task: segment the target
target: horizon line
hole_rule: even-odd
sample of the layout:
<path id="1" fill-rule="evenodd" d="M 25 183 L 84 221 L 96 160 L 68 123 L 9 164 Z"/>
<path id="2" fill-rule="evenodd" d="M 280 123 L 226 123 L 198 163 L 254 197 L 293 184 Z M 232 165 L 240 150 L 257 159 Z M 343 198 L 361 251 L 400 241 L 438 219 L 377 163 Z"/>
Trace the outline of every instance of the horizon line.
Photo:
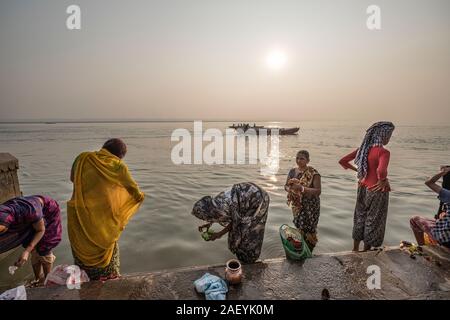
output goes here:
<path id="1" fill-rule="evenodd" d="M 198 121 L 207 122 L 228 122 L 232 123 L 241 122 L 245 123 L 272 122 L 276 123 L 289 122 L 362 122 L 370 123 L 375 121 L 374 120 L 362 119 L 345 119 L 341 120 L 321 119 L 286 120 L 241 120 L 219 119 L 221 120 L 213 119 L 125 119 L 121 120 L 117 119 L 97 119 L 92 119 L 22 119 L 0 120 L 0 124 L 65 124 L 88 123 L 162 123 L 181 123 Z M 419 125 L 419 124 L 426 125 L 448 126 L 448 124 L 444 122 L 438 122 L 416 123 L 415 122 L 419 120 L 414 121 L 408 120 L 404 121 L 394 121 L 404 125 L 412 125 L 410 124 Z"/>

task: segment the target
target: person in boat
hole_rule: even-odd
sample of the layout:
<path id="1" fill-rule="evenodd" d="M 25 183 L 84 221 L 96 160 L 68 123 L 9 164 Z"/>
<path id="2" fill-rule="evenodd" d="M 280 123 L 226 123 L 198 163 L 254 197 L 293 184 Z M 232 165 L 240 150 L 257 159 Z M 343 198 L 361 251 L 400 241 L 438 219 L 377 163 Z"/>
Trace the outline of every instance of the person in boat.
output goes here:
<path id="1" fill-rule="evenodd" d="M 30 258 L 35 278 L 35 280 L 42 285 L 46 277 L 52 269 L 55 258 L 52 250 L 60 243 L 62 236 L 62 229 L 60 208 L 57 202 L 50 197 L 39 195 L 19 197 L 11 199 L 0 205 L 0 254 L 22 245 L 25 249 L 15 263 L 15 266 L 22 267 Z"/>
<path id="2" fill-rule="evenodd" d="M 442 177 L 449 176 L 450 170 L 450 166 L 441 167 L 441 171 L 426 181 L 425 184 L 438 195 L 439 200 L 442 204 L 442 209 L 437 218 L 433 219 L 417 216 L 412 217 L 410 220 L 410 225 L 418 244 L 418 245 L 431 244 L 439 244 L 450 250 L 450 190 L 439 186 L 436 182 Z"/>
<path id="3" fill-rule="evenodd" d="M 125 143 L 119 139 L 109 139 L 103 146 L 100 151 L 82 153 L 76 158 L 72 167 L 71 178 L 73 185 L 73 192 L 71 200 L 67 202 L 68 232 L 75 264 L 85 271 L 91 280 L 106 280 L 120 277 L 120 262 L 118 241 L 122 232 L 130 219 L 136 212 L 144 199 L 144 195 L 140 190 L 137 184 L 130 175 L 127 165 L 122 161 L 127 151 Z"/>
<path id="4" fill-rule="evenodd" d="M 245 263 L 252 263 L 258 259 L 260 255 L 262 246 L 270 199 L 268 194 L 264 189 L 253 183 L 247 182 L 235 184 L 230 188 L 220 193 L 214 197 L 206 196 L 196 202 L 193 207 L 192 214 L 199 219 L 208 222 L 199 227 L 199 231 L 205 227 L 209 227 L 214 223 L 218 223 L 224 227 L 221 231 L 211 234 L 208 240 L 213 241 L 228 233 L 228 247 L 231 252 L 236 255 L 239 260 Z"/>
<path id="5" fill-rule="evenodd" d="M 357 198 L 354 215 L 353 234 L 354 244 L 353 251 L 359 251 L 360 242 L 364 241 L 364 251 L 369 250 L 373 247 L 380 247 L 383 243 L 388 210 L 390 185 L 387 176 L 390 153 L 384 146 L 388 144 L 395 128 L 392 122 L 377 122 L 368 129 L 360 147 L 351 153 L 342 158 L 339 163 L 343 168 L 353 170 L 357 172 L 358 184 Z M 348 162 L 354 160 L 356 167 Z"/>
<path id="6" fill-rule="evenodd" d="M 296 155 L 296 162 L 297 166 L 291 169 L 288 173 L 286 182 L 284 187 L 287 193 L 287 204 L 291 207 L 293 215 L 293 222 L 296 227 L 303 235 L 311 251 L 313 250 L 317 242 L 317 229 L 320 213 L 321 176 L 317 170 L 308 165 L 310 161 L 310 157 L 309 152 L 305 150 L 301 150 Z"/>

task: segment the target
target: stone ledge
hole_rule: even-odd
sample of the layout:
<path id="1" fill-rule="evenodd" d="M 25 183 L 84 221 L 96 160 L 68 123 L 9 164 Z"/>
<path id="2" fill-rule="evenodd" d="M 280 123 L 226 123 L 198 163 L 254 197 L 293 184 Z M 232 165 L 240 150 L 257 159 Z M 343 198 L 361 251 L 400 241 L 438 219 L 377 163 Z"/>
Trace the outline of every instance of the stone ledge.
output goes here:
<path id="1" fill-rule="evenodd" d="M 0 172 L 5 172 L 13 170 L 17 170 L 19 167 L 18 159 L 8 153 L 0 153 Z"/>
<path id="2" fill-rule="evenodd" d="M 382 251 L 373 251 L 361 253 L 345 252 L 319 255 L 300 263 L 287 260 L 283 258 L 270 259 L 243 266 L 244 278 L 240 285 L 229 287 L 228 300 L 246 299 L 250 300 L 259 299 L 265 300 L 276 299 L 291 300 L 304 299 L 311 300 L 321 299 L 322 290 L 327 288 L 332 299 L 450 299 L 450 284 L 447 280 L 450 276 L 450 270 L 438 262 L 440 257 L 430 253 L 430 259 L 419 255 L 414 259 L 410 258 L 409 254 L 399 249 L 387 248 Z M 103 282 L 95 281 L 83 284 L 80 290 L 70 290 L 65 287 L 27 289 L 28 299 L 72 300 L 113 299 L 117 300 L 128 299 L 172 299 L 201 300 L 205 297 L 196 292 L 192 283 L 206 272 L 224 277 L 224 265 L 198 266 L 147 273 L 141 273 L 125 275 L 119 279 Z M 366 272 L 369 265 L 377 265 L 381 272 L 381 289 L 368 290 L 366 282 L 369 276 Z"/>

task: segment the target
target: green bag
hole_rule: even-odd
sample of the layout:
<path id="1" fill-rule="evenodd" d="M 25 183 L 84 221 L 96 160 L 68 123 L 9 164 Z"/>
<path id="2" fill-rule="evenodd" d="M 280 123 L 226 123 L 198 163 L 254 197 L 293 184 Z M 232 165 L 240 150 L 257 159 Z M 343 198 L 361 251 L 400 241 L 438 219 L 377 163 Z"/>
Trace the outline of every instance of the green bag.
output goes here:
<path id="1" fill-rule="evenodd" d="M 311 251 L 304 238 L 302 234 L 298 229 L 289 226 L 284 224 L 281 225 L 279 230 L 282 243 L 287 258 L 294 260 L 304 260 L 312 257 Z M 291 237 L 296 240 L 301 242 L 301 248 L 295 247 L 287 238 Z"/>

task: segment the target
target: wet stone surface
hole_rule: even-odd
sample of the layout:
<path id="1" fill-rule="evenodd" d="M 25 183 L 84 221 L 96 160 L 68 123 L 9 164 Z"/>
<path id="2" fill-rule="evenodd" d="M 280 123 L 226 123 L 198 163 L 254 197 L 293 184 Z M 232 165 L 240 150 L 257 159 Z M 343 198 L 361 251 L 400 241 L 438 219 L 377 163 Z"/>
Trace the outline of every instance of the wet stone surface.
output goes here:
<path id="1" fill-rule="evenodd" d="M 322 290 L 327 289 L 331 299 L 450 299 L 450 254 L 438 248 L 423 251 L 428 257 L 418 256 L 413 260 L 407 252 L 396 249 L 358 253 L 348 252 L 316 256 L 301 263 L 287 260 L 283 258 L 267 260 L 243 266 L 244 276 L 241 284 L 229 287 L 227 299 L 231 300 L 244 299 L 302 299 L 315 300 L 322 299 Z M 192 283 L 207 272 L 224 278 L 225 265 L 219 266 L 202 266 L 142 274 L 125 275 L 121 279 L 104 282 L 95 281 L 83 284 L 80 289 L 69 290 L 65 287 L 27 289 L 28 299 L 195 299 L 204 299 L 204 295 L 196 292 Z M 370 275 L 367 271 L 368 266 L 379 266 L 381 278 L 381 288 L 369 290 L 367 286 L 367 280 Z"/>

